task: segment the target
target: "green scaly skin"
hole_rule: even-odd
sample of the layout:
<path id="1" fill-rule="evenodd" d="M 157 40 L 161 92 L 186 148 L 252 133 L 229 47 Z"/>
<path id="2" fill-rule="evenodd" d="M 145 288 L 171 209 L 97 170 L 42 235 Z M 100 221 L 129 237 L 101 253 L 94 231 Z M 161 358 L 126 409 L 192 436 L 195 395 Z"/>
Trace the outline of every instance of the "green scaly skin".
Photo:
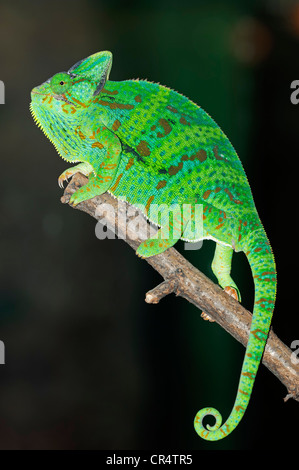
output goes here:
<path id="1" fill-rule="evenodd" d="M 233 250 L 245 252 L 251 267 L 255 285 L 255 302 L 252 323 L 235 404 L 226 422 L 221 426 L 221 414 L 213 408 L 204 408 L 197 413 L 194 424 L 197 433 L 206 440 L 219 440 L 230 434 L 240 421 L 247 407 L 268 334 L 276 295 L 276 272 L 274 258 L 266 235 L 256 210 L 249 185 L 241 163 L 232 145 L 219 127 L 205 111 L 184 96 L 162 85 L 141 80 L 131 80 L 119 82 L 110 81 L 109 77 L 112 61 L 112 53 L 106 51 L 95 54 L 77 63 L 67 72 L 61 72 L 32 90 L 31 111 L 35 120 L 56 148 L 60 156 L 67 161 L 80 163 L 64 172 L 59 178 L 60 185 L 78 171 L 90 177 L 88 183 L 73 194 L 70 201 L 74 205 L 107 191 L 117 198 L 122 199 L 135 206 L 143 205 L 143 210 L 148 219 L 160 226 L 156 236 L 140 244 L 136 254 L 142 257 L 148 257 L 163 252 L 180 238 L 186 240 L 213 239 L 217 243 L 212 267 L 220 285 L 240 300 L 238 289 L 230 275 Z M 197 227 L 193 227 L 195 204 L 203 204 L 203 231 L 200 236 Z M 170 220 L 150 210 L 154 205 L 166 204 L 175 206 Z M 191 224 L 187 224 L 180 218 L 183 204 L 189 204 L 192 209 Z M 214 426 L 203 426 L 203 418 L 207 415 L 213 415 L 216 421 Z"/>

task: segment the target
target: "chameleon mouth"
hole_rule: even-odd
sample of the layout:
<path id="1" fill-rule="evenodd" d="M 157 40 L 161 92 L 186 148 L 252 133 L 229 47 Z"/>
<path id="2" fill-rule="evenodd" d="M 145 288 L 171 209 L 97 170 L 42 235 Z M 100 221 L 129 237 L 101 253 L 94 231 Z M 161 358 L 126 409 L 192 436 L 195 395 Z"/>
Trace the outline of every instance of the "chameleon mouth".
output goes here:
<path id="1" fill-rule="evenodd" d="M 58 95 L 56 94 L 54 95 L 55 99 L 63 101 L 66 103 L 74 106 L 74 104 L 66 98 L 64 94 L 62 95 Z M 31 92 L 31 95 L 35 95 L 36 94 L 44 96 L 48 96 L 50 94 L 48 93 L 35 91 L 35 89 L 34 88 Z"/>

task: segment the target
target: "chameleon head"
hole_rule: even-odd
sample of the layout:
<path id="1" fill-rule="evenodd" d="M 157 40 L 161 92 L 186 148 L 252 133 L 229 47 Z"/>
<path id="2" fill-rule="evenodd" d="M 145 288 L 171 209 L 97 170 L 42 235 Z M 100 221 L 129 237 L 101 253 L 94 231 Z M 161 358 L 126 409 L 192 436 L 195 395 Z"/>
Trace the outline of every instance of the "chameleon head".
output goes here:
<path id="1" fill-rule="evenodd" d="M 31 103 L 30 107 L 33 115 L 40 124 L 43 125 L 43 119 L 42 115 L 47 112 L 72 116 L 79 110 L 85 109 L 94 97 L 100 93 L 109 77 L 112 63 L 112 54 L 108 51 L 103 51 L 94 54 L 78 62 L 74 65 L 66 72 L 59 72 L 40 85 L 34 88 L 31 93 Z"/>

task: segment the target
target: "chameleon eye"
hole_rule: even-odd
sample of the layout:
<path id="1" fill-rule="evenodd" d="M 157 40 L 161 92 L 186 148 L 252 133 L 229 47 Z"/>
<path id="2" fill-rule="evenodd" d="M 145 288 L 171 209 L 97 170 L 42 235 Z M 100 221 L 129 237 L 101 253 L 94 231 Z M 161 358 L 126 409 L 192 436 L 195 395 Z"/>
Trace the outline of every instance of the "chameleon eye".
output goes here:
<path id="1" fill-rule="evenodd" d="M 66 73 L 62 72 L 57 74 L 53 76 L 50 82 L 50 84 L 52 91 L 56 94 L 62 94 L 66 92 L 70 86 L 71 84 L 71 80 L 70 76 Z"/>

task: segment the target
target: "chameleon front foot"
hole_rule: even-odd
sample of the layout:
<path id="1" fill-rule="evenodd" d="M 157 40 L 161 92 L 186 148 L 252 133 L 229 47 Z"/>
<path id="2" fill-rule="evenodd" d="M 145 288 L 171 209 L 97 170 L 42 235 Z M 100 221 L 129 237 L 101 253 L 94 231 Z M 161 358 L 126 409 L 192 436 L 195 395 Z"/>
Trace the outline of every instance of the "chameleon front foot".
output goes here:
<path id="1" fill-rule="evenodd" d="M 88 163 L 83 162 L 77 165 L 66 170 L 59 176 L 58 181 L 59 187 L 63 189 L 65 180 L 67 183 L 70 177 L 71 178 L 75 173 L 80 172 L 86 176 L 88 177 L 92 172 L 93 174 L 93 167 Z"/>
<path id="2" fill-rule="evenodd" d="M 111 178 L 106 177 L 105 179 L 99 176 L 91 176 L 87 184 L 83 186 L 74 193 L 71 197 L 69 203 L 74 207 L 83 201 L 91 199 L 106 192 L 108 187 L 107 182 L 109 183 Z"/>
<path id="3" fill-rule="evenodd" d="M 212 319 L 209 315 L 204 312 L 203 313 L 202 311 L 201 316 L 205 321 L 215 322 L 216 321 Z"/>

